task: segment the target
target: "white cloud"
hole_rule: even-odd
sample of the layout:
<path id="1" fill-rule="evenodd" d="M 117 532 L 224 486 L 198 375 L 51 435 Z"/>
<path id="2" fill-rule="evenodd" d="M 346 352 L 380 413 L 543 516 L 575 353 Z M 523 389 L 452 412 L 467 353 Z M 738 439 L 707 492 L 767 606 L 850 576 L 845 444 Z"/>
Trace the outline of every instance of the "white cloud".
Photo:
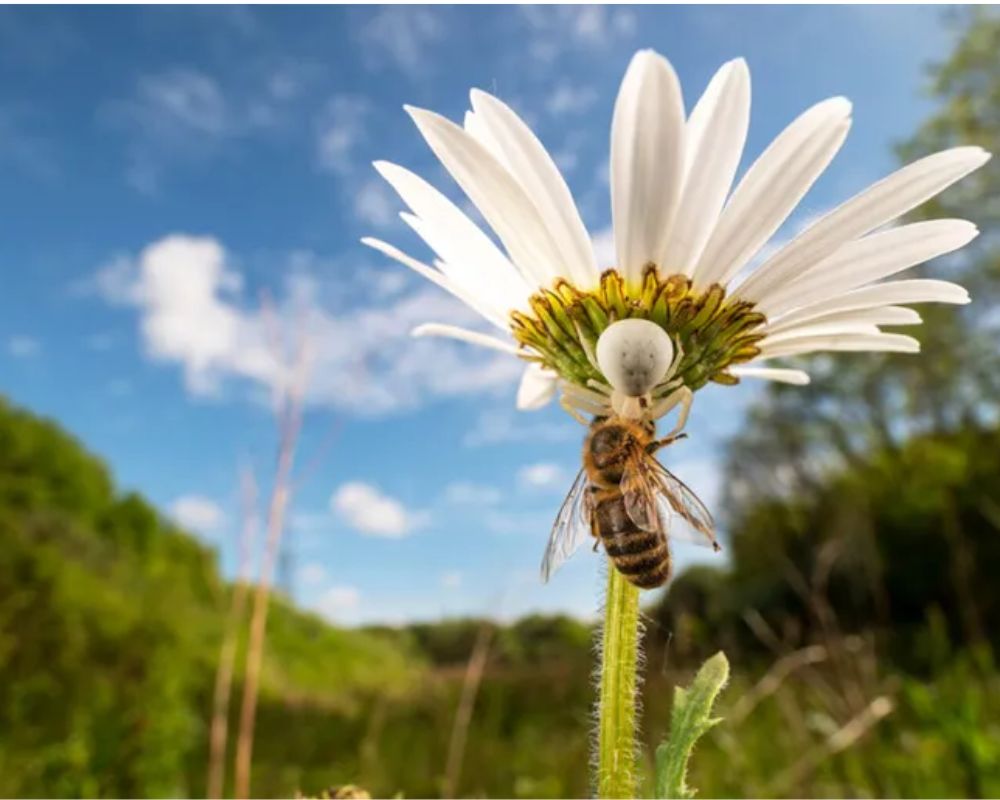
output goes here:
<path id="1" fill-rule="evenodd" d="M 426 68 L 428 52 L 444 38 L 446 32 L 441 9 L 417 6 L 384 6 L 358 29 L 358 39 L 368 63 L 376 66 L 387 60 L 405 72 L 420 72 Z"/>
<path id="2" fill-rule="evenodd" d="M 327 588 L 322 593 L 311 605 L 314 610 L 328 620 L 335 622 L 342 622 L 353 617 L 360 604 L 361 594 L 356 587 L 348 585 L 335 585 Z"/>
<path id="3" fill-rule="evenodd" d="M 376 177 L 371 177 L 354 190 L 353 201 L 355 214 L 359 220 L 377 227 L 385 227 L 397 220 L 397 214 L 399 207 L 395 196 L 384 182 Z"/>
<path id="4" fill-rule="evenodd" d="M 192 494 L 179 497 L 170 505 L 170 514 L 181 527 L 190 529 L 203 534 L 217 531 L 225 521 L 225 514 L 219 505 L 209 498 L 199 495 Z"/>
<path id="5" fill-rule="evenodd" d="M 373 415 L 416 406 L 432 397 L 513 391 L 522 368 L 518 360 L 499 353 L 487 353 L 459 343 L 410 337 L 413 326 L 431 320 L 475 327 L 482 324 L 476 313 L 436 289 L 424 286 L 373 306 L 345 302 L 343 313 L 334 313 L 319 302 L 317 283 L 300 273 L 288 279 L 287 298 L 275 307 L 272 320 L 260 310 L 246 308 L 242 295 L 242 279 L 218 240 L 175 234 L 152 243 L 135 258 L 120 258 L 99 271 L 92 282 L 98 294 L 110 302 L 138 308 L 144 349 L 151 359 L 181 365 L 189 392 L 202 396 L 220 395 L 226 380 L 236 378 L 273 391 L 290 381 L 291 371 L 270 344 L 275 324 L 291 336 L 304 335 L 309 340 L 311 370 L 307 402 Z"/>
<path id="6" fill-rule="evenodd" d="M 551 509 L 530 510 L 513 512 L 497 510 L 484 515 L 482 522 L 485 528 L 494 534 L 505 535 L 526 536 L 539 543 L 539 548 L 543 547 L 546 535 L 550 532 L 558 510 L 558 503 L 554 503 Z M 543 550 L 539 549 L 539 559 Z"/>
<path id="7" fill-rule="evenodd" d="M 614 235 L 613 228 L 609 226 L 594 233 L 592 237 L 592 242 L 597 263 L 600 269 L 606 269 L 612 267 L 616 262 Z"/>
<path id="8" fill-rule="evenodd" d="M 587 44 L 605 44 L 609 39 L 631 36 L 636 31 L 636 21 L 634 13 L 627 9 L 610 9 L 601 5 L 573 6 L 573 13 L 566 16 L 569 29 L 573 36 L 580 41 Z"/>
<path id="9" fill-rule="evenodd" d="M 385 270 L 367 270 L 364 276 L 365 283 L 369 286 L 377 299 L 385 299 L 397 296 L 405 289 L 408 283 L 408 276 L 406 272 L 398 269 L 387 269 Z"/>
<path id="10" fill-rule="evenodd" d="M 454 505 L 468 505 L 473 506 L 494 505 L 500 502 L 503 493 L 496 487 L 464 481 L 458 481 L 447 485 L 443 494 L 445 502 Z"/>
<path id="11" fill-rule="evenodd" d="M 564 176 L 574 171 L 579 163 L 579 156 L 577 150 L 570 148 L 565 148 L 552 153 L 552 157 L 560 171 Z"/>
<path id="12" fill-rule="evenodd" d="M 326 582 L 328 577 L 327 571 L 323 565 L 317 562 L 311 562 L 302 566 L 298 571 L 298 577 L 301 582 L 307 586 L 315 586 L 320 585 Z"/>
<path id="13" fill-rule="evenodd" d="M 581 113 L 591 107 L 598 98 L 597 91 L 591 87 L 581 86 L 576 86 L 566 83 L 562 83 L 555 88 L 546 100 L 546 108 L 549 113 L 556 116 Z"/>
<path id="14" fill-rule="evenodd" d="M 189 68 L 177 68 L 161 74 L 143 76 L 139 79 L 137 112 L 148 126 L 174 126 L 202 134 L 217 135 L 224 133 L 231 124 L 227 102 L 218 83 L 210 76 L 198 70 Z"/>
<path id="15" fill-rule="evenodd" d="M 541 462 L 522 467 L 517 473 L 518 481 L 522 486 L 534 489 L 550 490 L 567 486 L 567 476 L 565 470 L 557 464 L 546 462 Z"/>
<path id="16" fill-rule="evenodd" d="M 594 177 L 598 184 L 605 187 L 609 186 L 610 180 L 610 164 L 609 159 L 606 157 L 596 165 L 594 172 Z"/>
<path id="17" fill-rule="evenodd" d="M 531 35 L 527 50 L 535 61 L 547 64 L 552 62 L 569 49 L 576 48 L 589 50 L 605 49 L 617 42 L 629 38 L 636 32 L 637 24 L 635 13 L 628 8 L 612 8 L 596 5 L 571 5 L 553 6 L 523 5 L 518 7 Z"/>
<path id="18" fill-rule="evenodd" d="M 360 481 L 354 481 L 342 485 L 334 493 L 331 499 L 331 508 L 338 513 L 358 532 L 369 535 L 390 538 L 400 538 L 410 533 L 425 522 L 425 515 L 408 509 L 400 502 L 382 493 L 378 488 Z"/>
<path id="19" fill-rule="evenodd" d="M 98 109 L 101 121 L 126 136 L 125 180 L 134 188 L 146 194 L 155 194 L 167 169 L 177 163 L 196 162 L 223 152 L 233 153 L 223 147 L 238 139 L 272 132 L 287 126 L 294 117 L 291 112 L 303 93 L 310 67 L 303 64 L 269 65 L 266 71 L 248 68 L 226 73 L 222 78 L 195 67 L 181 66 L 139 75 L 128 95 L 108 102 Z"/>
<path id="20" fill-rule="evenodd" d="M 11 168 L 45 182 L 50 182 L 58 178 L 61 172 L 56 153 L 50 140 L 34 128 L 32 115 L 23 113 L 19 107 L 0 107 L 0 160 L 6 168 Z M 2 52 L 8 52 L 6 48 L 2 48 Z"/>
<path id="21" fill-rule="evenodd" d="M 328 509 L 311 511 L 297 511 L 292 514 L 289 521 L 289 528 L 297 532 L 311 536 L 327 534 L 333 531 L 335 526 Z"/>
<path id="22" fill-rule="evenodd" d="M 25 335 L 13 335 L 7 339 L 7 350 L 10 356 L 23 359 L 35 357 L 41 353 L 41 343 L 35 338 Z"/>
<path id="23" fill-rule="evenodd" d="M 461 587 L 463 580 L 463 576 L 461 572 L 455 571 L 443 573 L 441 577 L 441 586 L 447 589 L 456 589 Z"/>
<path id="24" fill-rule="evenodd" d="M 273 384 L 281 379 L 279 364 L 266 347 L 263 321 L 256 317 L 246 317 L 225 299 L 241 289 L 241 277 L 228 269 L 224 249 L 214 239 L 170 236 L 143 249 L 137 263 L 120 258 L 97 274 L 97 289 L 110 301 L 132 303 L 144 310 L 141 324 L 146 351 L 154 360 L 175 361 L 184 364 L 186 383 L 193 392 L 203 394 L 216 392 L 221 371 L 230 371 Z"/>
<path id="25" fill-rule="evenodd" d="M 188 159 L 209 153 L 216 144 L 242 132 L 248 122 L 243 109 L 235 109 L 217 80 L 203 71 L 188 67 L 178 67 L 161 72 L 142 75 L 137 80 L 133 91 L 129 97 L 109 103 L 100 110 L 104 119 L 129 137 L 125 181 L 140 193 L 152 195 L 157 193 L 167 162 L 177 158 Z"/>
<path id="26" fill-rule="evenodd" d="M 370 112 L 370 104 L 363 98 L 351 95 L 339 95 L 330 100 L 320 125 L 317 137 L 317 157 L 322 168 L 328 171 L 341 175 L 350 174 L 357 166 L 356 151 L 359 144 L 364 140 L 367 118 Z"/>
<path id="27" fill-rule="evenodd" d="M 463 437 L 463 445 L 467 447 L 478 447 L 519 442 L 536 442 L 553 443 L 571 441 L 577 437 L 581 442 L 583 435 L 579 425 L 571 421 L 568 416 L 556 422 L 534 422 L 530 415 L 505 408 L 487 410 L 481 413 L 475 424 Z"/>

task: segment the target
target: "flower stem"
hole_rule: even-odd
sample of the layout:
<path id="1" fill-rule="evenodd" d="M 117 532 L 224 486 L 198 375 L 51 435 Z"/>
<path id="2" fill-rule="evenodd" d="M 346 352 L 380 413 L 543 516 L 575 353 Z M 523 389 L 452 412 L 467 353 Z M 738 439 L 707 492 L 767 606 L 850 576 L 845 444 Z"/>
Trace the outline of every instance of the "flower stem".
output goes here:
<path id="1" fill-rule="evenodd" d="M 639 590 L 625 579 L 614 566 L 609 564 L 600 674 L 599 700 L 597 789 L 599 798 L 631 798 L 636 796 L 636 702 L 639 635 Z"/>

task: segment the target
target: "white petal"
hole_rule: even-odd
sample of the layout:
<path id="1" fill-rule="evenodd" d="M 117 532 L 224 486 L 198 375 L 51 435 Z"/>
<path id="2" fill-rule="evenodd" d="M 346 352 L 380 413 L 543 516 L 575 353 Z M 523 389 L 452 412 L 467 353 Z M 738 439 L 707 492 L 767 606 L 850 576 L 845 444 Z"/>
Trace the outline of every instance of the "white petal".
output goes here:
<path id="1" fill-rule="evenodd" d="M 517 356 L 518 348 L 510 342 L 478 332 L 451 325 L 439 323 L 425 323 L 413 329 L 411 335 L 415 337 L 423 337 L 427 336 L 449 338 L 458 340 Z"/>
<path id="2" fill-rule="evenodd" d="M 936 302 L 962 305 L 971 302 L 967 290 L 956 284 L 939 280 L 921 279 L 912 279 L 870 285 L 833 298 L 827 298 L 796 309 L 779 317 L 781 324 L 806 321 L 815 317 L 831 313 L 864 309 L 893 304 Z"/>
<path id="3" fill-rule="evenodd" d="M 360 242 L 374 249 L 403 264 L 433 283 L 449 292 L 454 294 L 454 288 L 448 280 L 437 270 L 413 258 L 392 245 L 381 240 L 371 237 L 363 237 Z"/>
<path id="4" fill-rule="evenodd" d="M 807 272 L 804 276 L 783 286 L 767 296 L 756 300 L 760 310 L 767 315 L 777 314 L 803 304 L 827 297 L 831 297 L 866 284 L 898 273 L 916 265 L 961 248 L 979 234 L 976 226 L 964 220 L 933 220 L 888 229 L 847 243 Z M 741 290 L 736 290 L 739 296 L 744 297 Z"/>
<path id="5" fill-rule="evenodd" d="M 889 325 L 897 326 L 921 324 L 920 314 L 912 309 L 896 306 L 880 306 L 858 310 L 844 310 L 825 313 L 803 319 L 782 320 L 767 326 L 768 336 L 782 332 L 798 330 L 806 325 L 810 326 L 820 324 L 828 325 L 851 324 Z"/>
<path id="6" fill-rule="evenodd" d="M 549 403 L 556 393 L 557 383 L 557 378 L 555 374 L 540 367 L 536 364 L 529 364 L 524 371 L 518 390 L 516 403 L 518 410 L 536 410 Z"/>
<path id="7" fill-rule="evenodd" d="M 510 172 L 510 167 L 501 148 L 482 118 L 470 109 L 464 116 L 464 129 L 478 141 Z"/>
<path id="8" fill-rule="evenodd" d="M 717 283 L 724 285 L 752 258 L 781 225 L 832 159 L 844 141 L 850 126 L 851 103 L 844 98 L 835 97 L 815 105 L 797 118 L 781 133 L 747 171 L 726 206 L 693 274 L 694 281 L 699 287 Z"/>
<path id="9" fill-rule="evenodd" d="M 477 261 L 472 254 L 464 251 L 459 232 L 428 220 L 406 213 L 400 213 L 401 218 L 442 257 L 435 263 L 445 277 L 469 295 L 477 297 L 483 305 L 491 307 L 499 320 L 507 320 L 511 311 L 528 309 L 529 289 L 519 274 L 508 261 L 508 270 L 501 272 L 488 269 L 483 261 Z"/>
<path id="10" fill-rule="evenodd" d="M 875 324 L 847 321 L 843 322 L 806 324 L 768 335 L 760 345 L 763 349 L 765 342 L 768 348 L 772 348 L 780 343 L 799 340 L 807 337 L 855 334 L 877 334 L 881 332 Z"/>
<path id="11" fill-rule="evenodd" d="M 375 163 L 376 169 L 423 222 L 420 234 L 441 259 L 454 267 L 466 269 L 465 284 L 473 285 L 478 281 L 486 286 L 480 290 L 491 296 L 497 290 L 505 296 L 508 309 L 524 307 L 531 290 L 523 276 L 484 232 L 464 213 L 444 195 L 417 175 L 400 166 L 382 161 Z"/>
<path id="12" fill-rule="evenodd" d="M 431 148 L 496 232 L 513 260 L 526 275 L 532 276 L 537 286 L 548 286 L 563 272 L 561 256 L 531 200 L 503 165 L 482 145 L 463 129 L 441 116 L 429 111 L 406 107 Z"/>
<path id="13" fill-rule="evenodd" d="M 481 297 L 468 293 L 445 276 L 439 271 L 413 258 L 392 245 L 380 240 L 370 237 L 365 237 L 360 242 L 405 265 L 436 285 L 453 295 L 502 330 L 508 330 L 508 323 L 506 317 L 498 317 L 495 309 Z"/>
<path id="14" fill-rule="evenodd" d="M 775 254 L 755 271 L 740 288 L 750 296 L 763 296 L 772 289 L 797 276 L 848 240 L 861 236 L 902 215 L 939 193 L 988 161 L 991 155 L 978 147 L 958 147 L 925 157 L 882 179 L 822 217 Z"/>
<path id="15" fill-rule="evenodd" d="M 732 374 L 741 377 L 753 378 L 800 386 L 809 384 L 810 378 L 806 372 L 796 369 L 760 367 L 747 366 L 743 367 L 738 366 L 728 369 Z"/>
<path id="16" fill-rule="evenodd" d="M 662 266 L 667 274 L 691 274 L 707 242 L 728 194 L 741 157 L 748 129 L 750 106 L 750 75 L 745 60 L 737 59 L 726 63 L 714 76 L 687 121 L 685 139 L 685 177 L 680 199 Z"/>
<path id="17" fill-rule="evenodd" d="M 674 70 L 666 59 L 650 50 L 643 50 L 634 55 L 623 79 L 615 104 L 611 136 L 610 173 L 612 212 L 618 269 L 631 282 L 638 281 L 645 266 L 650 263 L 662 265 L 680 192 L 684 159 L 684 110 L 680 85 Z"/>
<path id="18" fill-rule="evenodd" d="M 798 355 L 820 351 L 874 351 L 919 353 L 919 341 L 903 334 L 881 333 L 870 333 L 804 336 L 797 339 L 791 339 L 769 346 L 766 340 L 761 344 L 761 358 L 772 358 L 782 356 Z"/>
<path id="19" fill-rule="evenodd" d="M 472 90 L 471 99 L 476 117 L 489 132 L 503 156 L 502 161 L 532 200 L 561 253 L 568 271 L 566 275 L 580 288 L 589 288 L 596 285 L 599 275 L 589 237 L 565 180 L 545 148 L 526 124 L 506 105 L 496 98 L 479 90 Z"/>

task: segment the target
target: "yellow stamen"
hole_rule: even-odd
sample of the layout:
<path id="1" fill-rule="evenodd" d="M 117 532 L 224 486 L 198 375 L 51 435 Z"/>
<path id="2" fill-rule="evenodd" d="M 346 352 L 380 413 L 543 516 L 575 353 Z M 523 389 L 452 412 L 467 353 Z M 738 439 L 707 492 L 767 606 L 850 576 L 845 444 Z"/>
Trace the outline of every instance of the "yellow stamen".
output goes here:
<path id="1" fill-rule="evenodd" d="M 749 301 L 726 298 L 725 290 L 717 284 L 699 292 L 693 289 L 690 279 L 682 275 L 660 276 L 655 266 L 648 265 L 638 286 L 630 287 L 616 270 L 609 270 L 602 274 L 598 288 L 584 292 L 561 279 L 550 289 L 531 296 L 530 304 L 533 314 L 513 312 L 510 319 L 513 336 L 522 346 L 522 356 L 558 373 L 564 379 L 585 387 L 590 379 L 602 379 L 587 358 L 584 344 L 593 349 L 599 336 L 612 322 L 626 318 L 648 319 L 665 329 L 684 352 L 678 372 L 687 387 L 695 391 L 710 381 L 725 384 L 738 383 L 738 378 L 727 371 L 729 366 L 751 360 L 759 354 L 757 344 L 765 337 L 762 329 L 766 319 Z"/>

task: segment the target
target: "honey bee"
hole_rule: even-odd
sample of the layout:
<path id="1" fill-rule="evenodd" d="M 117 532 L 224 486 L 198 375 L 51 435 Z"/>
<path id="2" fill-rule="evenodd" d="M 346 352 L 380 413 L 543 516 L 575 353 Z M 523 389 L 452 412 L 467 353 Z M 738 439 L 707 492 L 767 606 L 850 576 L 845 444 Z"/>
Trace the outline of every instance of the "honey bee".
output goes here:
<path id="1" fill-rule="evenodd" d="M 667 538 L 682 538 L 720 550 L 711 513 L 692 491 L 656 459 L 655 452 L 682 438 L 691 402 L 691 393 L 675 376 L 682 355 L 662 328 L 646 320 L 630 319 L 614 323 L 601 336 L 590 359 L 609 383 L 592 382 L 590 389 L 564 385 L 562 403 L 588 429 L 583 449 L 583 465 L 557 516 L 541 566 L 544 581 L 589 537 L 593 537 L 595 550 L 600 542 L 615 568 L 636 587 L 650 589 L 664 585 L 671 577 L 671 557 Z M 681 409 L 677 426 L 662 439 L 656 439 L 656 419 L 679 405 Z M 588 423 L 579 412 L 594 413 L 595 419 Z"/>

